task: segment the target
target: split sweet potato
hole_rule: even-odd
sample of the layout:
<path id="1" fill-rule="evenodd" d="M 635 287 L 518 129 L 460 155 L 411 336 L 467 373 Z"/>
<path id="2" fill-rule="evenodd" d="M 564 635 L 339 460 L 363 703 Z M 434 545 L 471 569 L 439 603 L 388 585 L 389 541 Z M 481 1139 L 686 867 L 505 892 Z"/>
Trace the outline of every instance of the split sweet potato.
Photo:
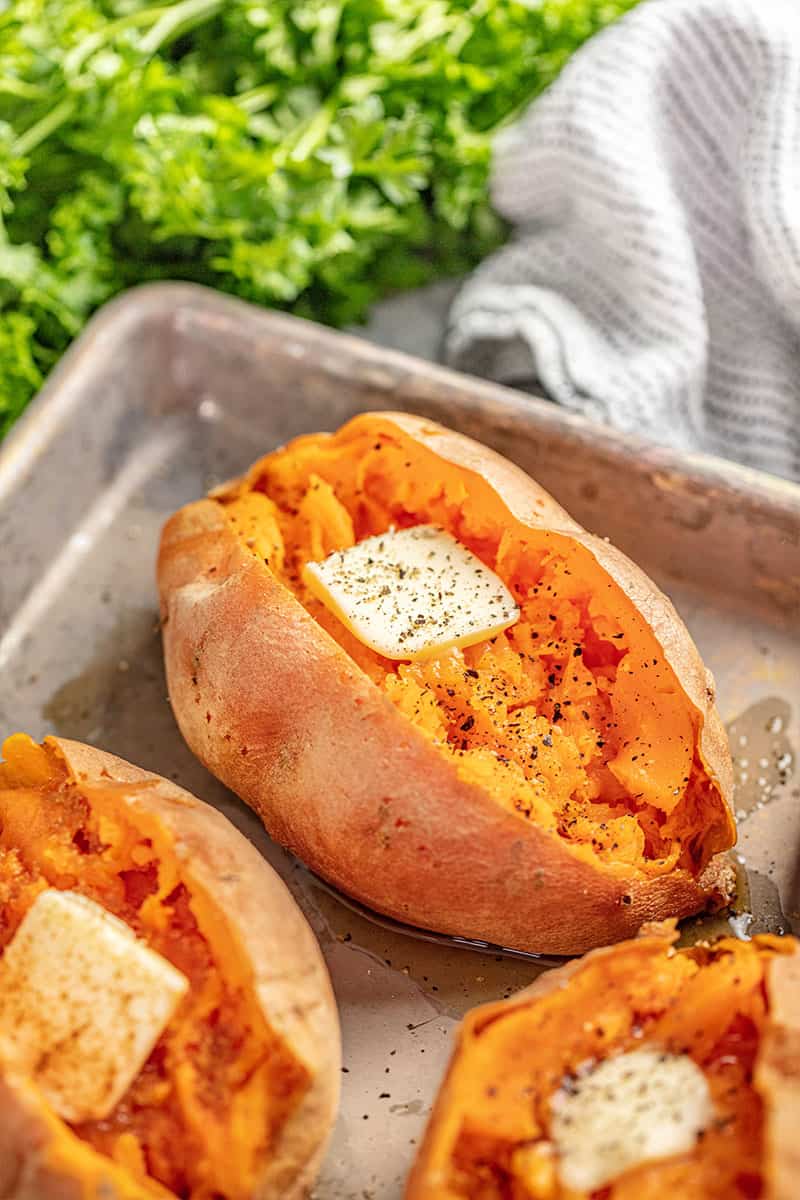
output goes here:
<path id="1" fill-rule="evenodd" d="M 374 909 L 422 927 L 537 951 L 568 955 L 633 934 L 646 920 L 685 915 L 724 901 L 731 889 L 731 870 L 719 857 L 736 839 L 730 808 L 731 766 L 726 737 L 715 709 L 713 681 L 673 606 L 641 571 L 612 545 L 583 531 L 532 479 L 485 447 L 412 415 L 375 413 L 359 416 L 336 433 L 304 436 L 256 463 L 247 475 L 175 514 L 163 531 L 158 568 L 168 683 L 175 716 L 193 753 L 261 815 L 269 832 L 332 883 Z M 445 527 L 501 577 L 520 606 L 520 619 L 503 633 L 477 644 L 405 662 L 388 661 L 367 648 L 305 587 L 303 566 L 387 529 L 428 523 Z"/>
<path id="2" fill-rule="evenodd" d="M 795 1200 L 798 1162 L 795 1128 L 800 1104 L 800 955 L 794 938 L 759 937 L 748 943 L 729 938 L 678 952 L 673 951 L 674 929 L 667 923 L 634 940 L 593 952 L 563 968 L 544 974 L 533 986 L 507 1000 L 474 1009 L 464 1021 L 406 1191 L 407 1200 L 605 1200 L 667 1200 L 670 1196 L 707 1200 Z M 648 1046 L 667 1056 L 688 1056 L 705 1078 L 711 1105 L 708 1122 L 690 1149 L 629 1167 L 594 1191 L 566 1187 L 553 1128 L 559 1100 L 601 1063 Z M 624 1151 L 633 1112 L 622 1110 L 613 1126 Z"/>
<path id="3" fill-rule="evenodd" d="M 71 1124 L 56 1116 L 32 1081 L 3 1062 L 3 1033 L 0 1029 L 0 1195 L 9 1200 L 137 1200 L 178 1197 L 188 1200 L 265 1200 L 304 1196 L 314 1179 L 334 1118 L 338 1094 L 340 1050 L 336 1011 L 325 967 L 313 934 L 279 877 L 223 816 L 174 785 L 89 746 L 49 737 L 41 747 L 22 734 L 6 740 L 0 772 L 0 951 L 8 946 L 37 896 L 47 888 L 75 891 L 110 912 L 188 979 L 189 990 L 131 1087 L 107 1118 Z"/>

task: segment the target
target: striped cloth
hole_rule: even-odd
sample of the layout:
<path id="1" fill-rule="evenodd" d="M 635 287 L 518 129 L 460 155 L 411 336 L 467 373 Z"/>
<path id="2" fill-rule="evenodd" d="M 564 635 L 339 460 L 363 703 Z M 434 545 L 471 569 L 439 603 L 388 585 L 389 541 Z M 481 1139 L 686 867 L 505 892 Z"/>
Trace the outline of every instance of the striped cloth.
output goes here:
<path id="1" fill-rule="evenodd" d="M 648 0 L 580 50 L 550 90 L 496 146 L 493 189 L 497 209 L 515 226 L 512 241 L 474 273 L 453 303 L 445 348 L 448 360 L 463 369 L 518 386 L 531 386 L 558 402 L 616 427 L 679 449 L 701 448 L 788 477 L 800 478 L 800 0 Z"/>

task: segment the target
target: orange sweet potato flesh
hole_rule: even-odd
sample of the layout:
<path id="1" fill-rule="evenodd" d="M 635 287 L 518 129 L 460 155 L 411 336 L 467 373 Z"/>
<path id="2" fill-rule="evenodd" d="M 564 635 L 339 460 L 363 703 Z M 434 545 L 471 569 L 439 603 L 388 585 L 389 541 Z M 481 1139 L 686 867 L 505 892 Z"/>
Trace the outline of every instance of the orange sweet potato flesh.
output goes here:
<path id="1" fill-rule="evenodd" d="M 401 438 L 364 434 L 332 441 L 324 435 L 302 438 L 258 463 L 243 490 L 225 501 L 229 521 L 255 555 L 268 560 L 272 570 L 414 725 L 454 761 L 461 776 L 486 788 L 500 803 L 607 860 L 639 865 L 644 859 L 666 870 L 677 864 L 702 869 L 713 854 L 729 844 L 729 824 L 696 753 L 697 722 L 657 642 L 643 620 L 620 603 L 597 564 L 578 543 L 556 537 L 524 543 L 511 533 L 480 480 L 470 482 L 435 458 L 416 455 Z M 301 567 L 387 529 L 434 522 L 452 531 L 508 584 L 522 608 L 522 618 L 504 634 L 463 650 L 455 649 L 412 663 L 390 662 L 364 646 L 304 586 Z"/>
<path id="2" fill-rule="evenodd" d="M 532 949 L 568 954 L 631 934 L 645 920 L 695 911 L 727 890 L 719 873 L 702 881 L 704 869 L 736 839 L 729 807 L 730 757 L 713 701 L 713 683 L 670 602 L 622 554 L 582 530 L 539 486 L 489 450 L 421 419 L 399 414 L 364 414 L 336 433 L 304 436 L 256 463 L 246 476 L 175 515 L 164 530 L 159 566 L 167 673 L 175 715 L 194 753 L 261 814 L 270 832 L 336 884 L 370 905 L 410 922 Z M 302 567 L 375 533 L 423 523 L 440 523 L 498 573 L 520 603 L 520 621 L 493 639 L 407 663 L 389 662 L 364 646 L 303 584 Z M 582 911 L 576 893 L 588 898 L 597 887 L 596 913 Z M 517 897 L 538 888 L 539 902 Z"/>
<path id="3" fill-rule="evenodd" d="M 558 1178 L 556 1157 L 540 1151 L 548 1144 L 551 1098 L 577 1068 L 611 1055 L 651 1044 L 672 1053 L 687 1053 L 706 1075 L 714 1109 L 714 1120 L 690 1152 L 630 1169 L 591 1196 L 596 1200 L 663 1200 L 686 1196 L 696 1200 L 776 1200 L 790 1194 L 775 1189 L 775 1155 L 767 1152 L 770 1094 L 759 1075 L 768 1042 L 773 1037 L 771 973 L 798 950 L 794 939 L 759 938 L 748 944 L 730 938 L 674 954 L 670 929 L 660 931 L 592 954 L 562 970 L 546 974 L 534 986 L 513 999 L 474 1010 L 465 1021 L 407 1189 L 406 1200 L 583 1200 L 588 1194 L 563 1188 Z M 800 1093 L 796 1077 L 786 1082 L 796 1106 Z M 795 981 L 794 1005 L 800 1000 Z"/>
<path id="4" fill-rule="evenodd" d="M 0 951 L 10 940 L 37 894 L 47 887 L 77 890 L 105 907 L 188 977 L 191 989 L 131 1087 L 107 1119 L 67 1127 L 46 1114 L 41 1115 L 53 1135 L 53 1153 L 65 1175 L 85 1184 L 85 1195 L 95 1195 L 95 1175 L 105 1176 L 97 1155 L 112 1162 L 116 1191 L 108 1181 L 103 1196 L 173 1195 L 192 1200 L 244 1200 L 259 1194 L 265 1163 L 286 1124 L 309 1091 L 312 1080 L 308 1065 L 268 1023 L 257 993 L 252 964 L 238 946 L 217 907 L 176 851 L 175 839 L 158 814 L 159 803 L 173 810 L 206 808 L 180 790 L 141 773 L 141 783 L 115 781 L 106 769 L 79 779 L 69 765 L 68 745 L 51 739 L 40 747 L 22 734 L 6 740 L 0 772 Z M 85 747 L 77 760 L 119 762 Z"/>

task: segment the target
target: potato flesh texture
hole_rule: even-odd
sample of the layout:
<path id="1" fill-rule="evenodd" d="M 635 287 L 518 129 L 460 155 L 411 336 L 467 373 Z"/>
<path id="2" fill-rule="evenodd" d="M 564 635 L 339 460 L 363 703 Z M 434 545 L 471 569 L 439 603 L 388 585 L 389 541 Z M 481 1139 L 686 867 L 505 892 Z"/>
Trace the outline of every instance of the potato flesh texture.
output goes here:
<path id="1" fill-rule="evenodd" d="M 434 1200 L 579 1200 L 585 1193 L 568 1191 L 559 1184 L 552 1155 L 540 1152 L 548 1146 L 549 1100 L 569 1074 L 592 1060 L 652 1044 L 676 1053 L 689 1053 L 707 1076 L 716 1118 L 689 1154 L 636 1167 L 593 1195 L 608 1200 L 662 1200 L 679 1195 L 701 1200 L 752 1200 L 761 1194 L 762 1103 L 752 1084 L 754 1062 L 765 1014 L 763 979 L 768 950 L 728 939 L 702 967 L 703 950 L 668 957 L 663 944 L 632 943 L 582 969 L 565 988 L 475 1026 L 477 1036 L 468 1035 L 445 1086 L 450 1105 L 440 1119 L 428 1162 L 430 1185 L 424 1195 Z"/>
<path id="2" fill-rule="evenodd" d="M 587 554 L 564 538 L 533 537 L 524 545 L 502 527 L 495 494 L 475 475 L 466 487 L 465 475 L 407 439 L 383 434 L 346 439 L 316 435 L 302 438 L 256 464 L 245 486 L 225 501 L 229 520 L 254 555 L 265 560 L 316 619 L 417 727 L 453 758 L 459 774 L 489 791 L 499 802 L 563 837 L 582 852 L 612 864 L 664 872 L 679 864 L 696 871 L 732 840 L 723 808 L 695 754 L 696 732 L 689 706 L 649 629 L 621 611 L 617 589 L 599 569 L 587 569 Z M 452 532 L 501 576 L 523 608 L 519 624 L 491 641 L 408 664 L 389 663 L 361 644 L 302 584 L 302 566 L 390 527 L 437 522 Z"/>
<path id="3" fill-rule="evenodd" d="M 251 1195 L 265 1152 L 307 1083 L 305 1070 L 269 1031 L 233 951 L 224 975 L 202 927 L 211 919 L 183 881 L 161 827 L 138 819 L 135 828 L 114 796 L 130 795 L 132 785 L 74 786 L 50 754 L 27 740 L 14 739 L 17 753 L 0 768 L 0 949 L 8 943 L 36 895 L 47 886 L 78 890 L 111 911 L 189 978 L 192 990 L 128 1092 L 107 1119 L 71 1126 L 79 1138 L 128 1169 L 134 1178 L 153 1178 L 178 1196 L 199 1200 L 238 1200 Z"/>

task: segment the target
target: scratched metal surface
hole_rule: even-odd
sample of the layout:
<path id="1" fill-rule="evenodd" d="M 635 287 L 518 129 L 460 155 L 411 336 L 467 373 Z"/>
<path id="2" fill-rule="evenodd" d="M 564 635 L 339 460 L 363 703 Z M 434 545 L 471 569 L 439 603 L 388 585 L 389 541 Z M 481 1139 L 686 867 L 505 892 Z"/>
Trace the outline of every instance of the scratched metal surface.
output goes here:
<path id="1" fill-rule="evenodd" d="M 26 729 L 37 737 L 51 731 L 91 741 L 178 781 L 225 811 L 287 879 L 311 920 L 327 956 L 342 1014 L 346 1065 L 341 1116 L 317 1192 L 320 1200 L 397 1199 L 446 1059 L 455 1022 L 469 1005 L 516 990 L 542 969 L 536 964 L 419 940 L 372 923 L 335 898 L 266 838 L 254 818 L 196 763 L 181 743 L 167 704 L 156 625 L 153 565 L 158 530 L 167 513 L 242 468 L 263 451 L 299 432 L 333 427 L 364 407 L 405 408 L 436 417 L 497 447 L 535 475 L 590 529 L 610 537 L 646 567 L 673 597 L 716 676 L 722 717 L 731 723 L 742 816 L 740 846 L 750 880 L 742 905 L 754 913 L 753 929 L 800 920 L 800 793 L 793 771 L 800 697 L 800 488 L 709 459 L 683 459 L 622 439 L 534 399 L 457 375 L 354 339 L 179 284 L 135 291 L 103 311 L 63 363 L 25 419 L 0 450 L 0 730 Z M 372 334 L 393 338 L 397 326 L 383 322 Z"/>

